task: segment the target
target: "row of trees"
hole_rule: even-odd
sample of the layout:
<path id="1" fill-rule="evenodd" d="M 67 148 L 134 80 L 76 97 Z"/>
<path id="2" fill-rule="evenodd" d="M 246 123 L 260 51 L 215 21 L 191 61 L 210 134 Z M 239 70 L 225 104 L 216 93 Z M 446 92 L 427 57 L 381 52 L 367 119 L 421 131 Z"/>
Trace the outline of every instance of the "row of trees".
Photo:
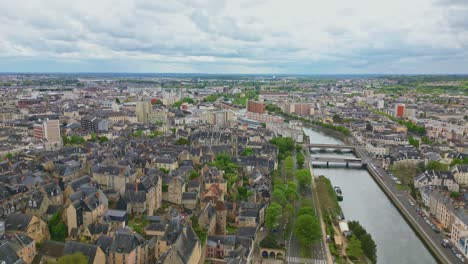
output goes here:
<path id="1" fill-rule="evenodd" d="M 184 98 L 179 101 L 174 103 L 173 106 L 173 107 L 178 108 L 184 103 L 193 104 L 194 104 L 194 100 L 191 98 L 186 97 Z"/>
<path id="2" fill-rule="evenodd" d="M 372 108 L 370 108 L 371 111 L 382 116 L 384 116 L 395 122 L 399 123 L 399 124 L 404 126 L 407 127 L 408 131 L 412 132 L 421 136 L 425 135 L 426 131 L 424 126 L 420 126 L 413 123 L 414 122 L 404 120 L 390 115 L 384 112 L 376 110 Z"/>
<path id="3" fill-rule="evenodd" d="M 73 136 L 63 136 L 62 139 L 64 145 L 78 145 L 83 144 L 86 140 L 82 137 L 75 135 L 71 135 Z"/>
<path id="4" fill-rule="evenodd" d="M 339 132 L 345 135 L 346 136 L 350 135 L 350 130 L 347 128 L 343 126 L 330 124 L 319 121 L 314 121 L 307 118 L 298 116 L 296 115 L 283 112 L 281 108 L 275 105 L 271 104 L 267 104 L 266 106 L 266 110 L 271 113 L 277 114 L 289 119 L 299 120 L 300 121 L 306 124 L 310 124 L 323 127 L 332 130 Z"/>
<path id="5" fill-rule="evenodd" d="M 349 257 L 353 260 L 358 260 L 363 258 L 363 255 L 372 262 L 370 263 L 377 263 L 377 247 L 375 242 L 372 237 L 361 225 L 358 221 L 350 221 L 348 225 L 352 234 L 346 251 Z"/>

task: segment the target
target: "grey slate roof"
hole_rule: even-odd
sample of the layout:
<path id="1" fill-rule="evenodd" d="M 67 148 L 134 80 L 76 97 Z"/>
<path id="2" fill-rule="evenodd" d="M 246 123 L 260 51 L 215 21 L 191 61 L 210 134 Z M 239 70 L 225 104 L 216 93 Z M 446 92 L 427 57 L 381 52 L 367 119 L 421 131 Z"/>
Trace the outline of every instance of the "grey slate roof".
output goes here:
<path id="1" fill-rule="evenodd" d="M 145 239 L 140 235 L 136 233 L 134 234 L 133 234 L 128 231 L 120 231 L 120 230 L 116 232 L 115 236 L 110 248 L 110 252 L 126 253 L 130 253 L 132 251 L 137 247 L 145 243 Z"/>
<path id="2" fill-rule="evenodd" d="M 32 215 L 29 215 L 21 213 L 15 213 L 7 216 L 7 218 L 5 222 L 5 227 L 8 232 L 10 230 L 15 231 L 15 230 L 22 231 L 26 231 L 26 229 L 30 222 L 32 218 Z"/>
<path id="3" fill-rule="evenodd" d="M 16 264 L 23 263 L 23 261 L 19 258 L 14 249 L 10 246 L 8 242 L 5 241 L 0 244 L 0 260 L 5 261 L 5 264 Z"/>

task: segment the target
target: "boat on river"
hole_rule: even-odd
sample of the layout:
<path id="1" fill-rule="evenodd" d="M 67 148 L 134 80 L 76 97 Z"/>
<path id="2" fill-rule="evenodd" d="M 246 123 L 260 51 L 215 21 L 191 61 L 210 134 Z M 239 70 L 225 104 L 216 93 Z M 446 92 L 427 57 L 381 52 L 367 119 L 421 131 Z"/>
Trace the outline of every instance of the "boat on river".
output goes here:
<path id="1" fill-rule="evenodd" d="M 337 197 L 338 202 L 339 201 L 343 201 L 343 196 L 341 188 L 339 186 L 335 186 L 333 187 Z"/>

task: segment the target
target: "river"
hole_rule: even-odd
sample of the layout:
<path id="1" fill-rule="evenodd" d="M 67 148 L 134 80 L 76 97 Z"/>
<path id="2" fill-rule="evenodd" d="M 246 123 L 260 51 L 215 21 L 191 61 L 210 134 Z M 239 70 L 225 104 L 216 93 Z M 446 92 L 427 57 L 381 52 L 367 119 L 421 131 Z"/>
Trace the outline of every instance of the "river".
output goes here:
<path id="1" fill-rule="evenodd" d="M 391 202 L 375 182 L 366 170 L 354 168 L 346 168 L 314 168 L 314 175 L 323 175 L 329 178 L 333 185 L 337 185 L 341 187 L 343 193 L 344 199 L 340 204 L 347 221 L 357 220 L 372 236 L 377 245 L 377 263 L 382 264 L 396 264 L 437 263 L 436 261 Z M 343 144 L 341 141 L 321 133 L 305 128 L 304 133 L 309 136 L 311 143 L 332 144 Z M 332 153 L 312 153 L 312 156 L 325 156 L 354 157 L 353 153 L 347 153 L 339 154 L 331 152 Z"/>

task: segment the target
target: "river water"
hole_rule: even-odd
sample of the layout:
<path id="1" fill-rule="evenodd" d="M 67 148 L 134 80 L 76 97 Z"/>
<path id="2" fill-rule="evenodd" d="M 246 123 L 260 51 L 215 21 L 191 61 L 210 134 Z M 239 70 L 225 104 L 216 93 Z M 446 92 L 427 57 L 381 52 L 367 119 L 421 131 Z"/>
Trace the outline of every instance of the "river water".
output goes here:
<path id="1" fill-rule="evenodd" d="M 384 193 L 374 181 L 367 171 L 363 169 L 353 168 L 346 168 L 314 168 L 314 175 L 323 175 L 327 177 L 331 180 L 332 185 L 337 185 L 341 187 L 344 199 L 340 204 L 347 221 L 357 220 L 372 236 L 377 245 L 377 262 L 387 264 L 416 264 L 421 263 L 426 264 L 437 263 L 433 257 Z M 327 135 L 305 128 L 304 133 L 309 136 L 311 143 L 332 144 L 343 144 L 341 141 Z M 314 156 L 354 157 L 353 153 L 347 153 L 339 154 L 331 152 L 325 153 L 311 153 Z"/>

